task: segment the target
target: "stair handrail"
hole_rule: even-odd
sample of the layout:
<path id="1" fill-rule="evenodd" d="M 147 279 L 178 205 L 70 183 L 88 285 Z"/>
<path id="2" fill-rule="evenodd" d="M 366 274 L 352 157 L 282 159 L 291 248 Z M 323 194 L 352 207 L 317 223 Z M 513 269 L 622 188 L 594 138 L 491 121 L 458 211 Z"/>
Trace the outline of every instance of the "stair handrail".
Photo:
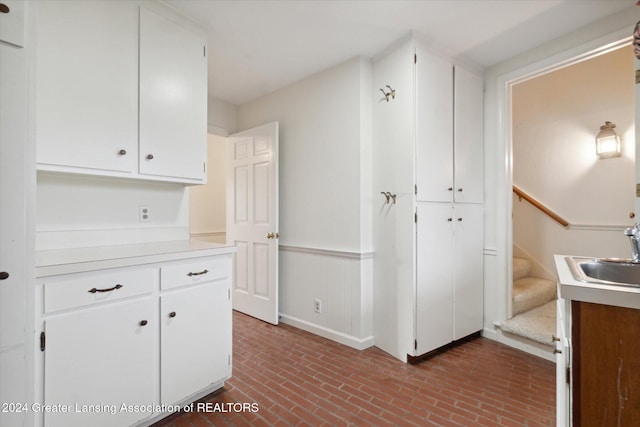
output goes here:
<path id="1" fill-rule="evenodd" d="M 520 200 L 524 199 L 530 203 L 552 219 L 560 224 L 564 227 L 569 227 L 569 222 L 556 213 L 539 201 L 515 185 L 513 185 L 513 192 L 518 196 Z"/>

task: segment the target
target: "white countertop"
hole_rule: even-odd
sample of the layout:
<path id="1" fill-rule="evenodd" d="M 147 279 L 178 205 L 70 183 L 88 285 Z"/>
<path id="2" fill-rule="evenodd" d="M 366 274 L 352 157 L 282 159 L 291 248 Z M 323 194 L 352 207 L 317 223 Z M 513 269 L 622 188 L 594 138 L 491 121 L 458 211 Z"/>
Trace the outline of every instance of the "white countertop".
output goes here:
<path id="1" fill-rule="evenodd" d="M 36 251 L 36 277 L 41 277 L 137 265 L 186 259 L 232 253 L 236 251 L 236 246 L 193 240 L 187 240 L 108 246 L 39 251 Z"/>
<path id="2" fill-rule="evenodd" d="M 564 299 L 616 306 L 636 309 L 640 309 L 640 287 L 633 287 L 602 284 L 588 283 L 581 282 L 575 279 L 565 259 L 566 255 L 554 255 L 555 262 L 560 284 L 560 293 L 559 297 Z"/>

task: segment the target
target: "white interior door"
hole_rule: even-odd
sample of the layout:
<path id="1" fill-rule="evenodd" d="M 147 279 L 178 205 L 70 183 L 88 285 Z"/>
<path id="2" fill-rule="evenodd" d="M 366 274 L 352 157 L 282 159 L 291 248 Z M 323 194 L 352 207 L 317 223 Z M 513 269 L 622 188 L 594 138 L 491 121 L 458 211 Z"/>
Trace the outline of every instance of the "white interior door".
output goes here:
<path id="1" fill-rule="evenodd" d="M 233 290 L 233 308 L 239 311 L 273 324 L 278 324 L 278 148 L 278 122 L 274 122 L 229 136 L 227 179 L 227 242 L 238 246 L 234 261 Z"/>

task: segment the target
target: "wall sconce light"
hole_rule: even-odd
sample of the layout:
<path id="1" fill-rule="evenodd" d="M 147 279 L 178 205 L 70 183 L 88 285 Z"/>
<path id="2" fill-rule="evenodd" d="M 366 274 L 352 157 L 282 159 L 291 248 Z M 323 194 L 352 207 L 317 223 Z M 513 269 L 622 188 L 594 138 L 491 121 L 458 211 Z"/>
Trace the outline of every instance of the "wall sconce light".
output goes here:
<path id="1" fill-rule="evenodd" d="M 600 127 L 600 131 L 596 137 L 596 152 L 600 159 L 619 157 L 621 156 L 621 139 L 613 129 L 617 126 L 607 120 L 604 125 Z"/>

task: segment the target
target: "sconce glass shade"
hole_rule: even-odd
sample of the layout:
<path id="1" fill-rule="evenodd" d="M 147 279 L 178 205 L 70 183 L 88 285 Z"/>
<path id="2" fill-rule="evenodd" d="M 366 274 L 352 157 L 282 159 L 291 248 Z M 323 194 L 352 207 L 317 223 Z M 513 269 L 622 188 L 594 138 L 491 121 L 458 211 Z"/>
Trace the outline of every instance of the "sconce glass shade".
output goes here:
<path id="1" fill-rule="evenodd" d="M 619 157 L 621 156 L 621 143 L 620 138 L 613 129 L 617 126 L 607 120 L 604 125 L 600 127 L 600 131 L 596 137 L 596 154 L 602 159 L 606 158 Z"/>

